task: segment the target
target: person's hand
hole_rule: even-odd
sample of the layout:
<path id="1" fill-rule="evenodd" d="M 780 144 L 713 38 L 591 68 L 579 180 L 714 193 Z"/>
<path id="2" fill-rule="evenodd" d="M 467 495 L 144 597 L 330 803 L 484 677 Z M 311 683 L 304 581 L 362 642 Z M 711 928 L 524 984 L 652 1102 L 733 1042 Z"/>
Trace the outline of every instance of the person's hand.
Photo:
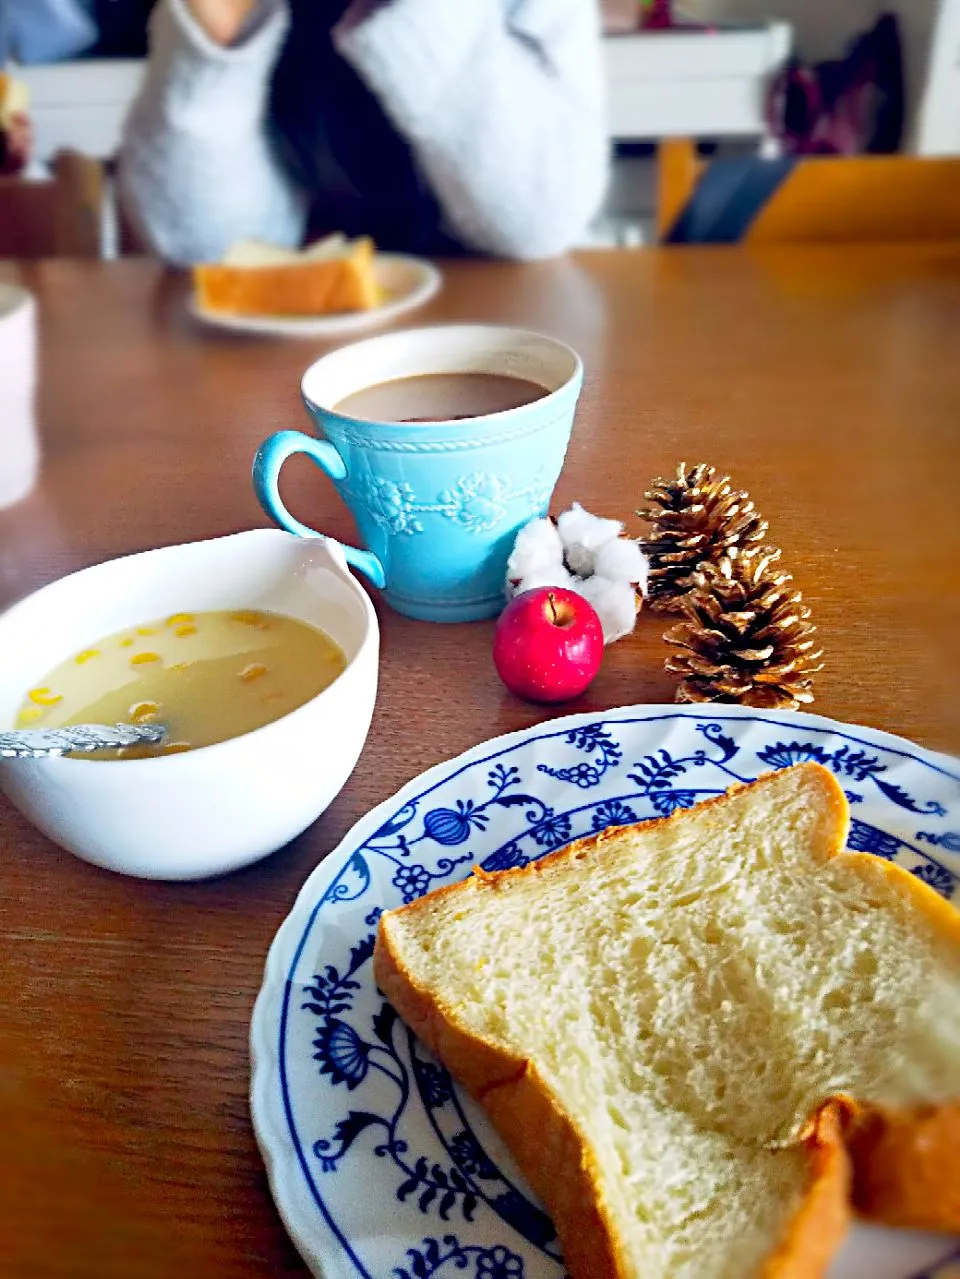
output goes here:
<path id="1" fill-rule="evenodd" d="M 7 176 L 17 175 L 25 169 L 30 159 L 33 142 L 33 134 L 31 122 L 27 116 L 17 112 L 11 116 L 8 126 L 0 131 L 0 175 Z"/>
<path id="2" fill-rule="evenodd" d="M 187 6 L 197 21 L 214 42 L 227 46 L 232 43 L 255 7 L 257 0 L 187 0 Z"/>

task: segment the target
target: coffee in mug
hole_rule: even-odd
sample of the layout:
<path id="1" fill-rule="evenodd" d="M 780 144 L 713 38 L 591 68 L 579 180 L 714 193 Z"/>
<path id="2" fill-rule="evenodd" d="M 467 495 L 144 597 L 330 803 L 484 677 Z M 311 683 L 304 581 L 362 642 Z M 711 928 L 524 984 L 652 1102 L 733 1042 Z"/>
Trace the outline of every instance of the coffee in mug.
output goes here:
<path id="1" fill-rule="evenodd" d="M 333 407 L 338 414 L 367 421 L 412 422 L 456 421 L 503 412 L 529 404 L 548 395 L 547 389 L 539 383 L 515 376 L 484 372 L 426 374 L 381 382 L 353 393 Z"/>

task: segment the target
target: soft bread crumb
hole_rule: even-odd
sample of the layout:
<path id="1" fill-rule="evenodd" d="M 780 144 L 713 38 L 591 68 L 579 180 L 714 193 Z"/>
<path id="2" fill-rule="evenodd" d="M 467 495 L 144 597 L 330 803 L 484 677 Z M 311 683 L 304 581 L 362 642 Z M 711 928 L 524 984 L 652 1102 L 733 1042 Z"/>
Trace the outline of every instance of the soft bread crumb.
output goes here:
<path id="1" fill-rule="evenodd" d="M 960 1098 L 960 924 L 955 913 L 915 878 L 866 854 L 839 854 L 846 835 L 846 800 L 832 776 L 816 765 L 800 765 L 665 821 L 615 830 L 517 871 L 474 878 L 382 916 L 375 960 L 378 983 L 400 1012 L 483 1102 L 555 1218 L 573 1279 L 729 1279 L 820 1274 L 811 1204 L 815 1160 L 804 1142 L 813 1114 L 838 1094 L 886 1107 L 935 1106 Z M 822 1248 L 832 1248 L 842 1227 L 846 1158 L 818 1156 L 839 1189 L 823 1211 Z M 564 1189 L 581 1179 L 596 1205 L 586 1216 Z M 575 1135 L 575 1149 L 559 1163 L 550 1143 L 562 1132 Z M 801 1221 L 811 1256 L 805 1269 L 794 1264 Z M 525 1101 L 511 1107 L 511 1091 L 523 1087 Z M 545 1118 L 533 1117 L 542 1093 Z"/>

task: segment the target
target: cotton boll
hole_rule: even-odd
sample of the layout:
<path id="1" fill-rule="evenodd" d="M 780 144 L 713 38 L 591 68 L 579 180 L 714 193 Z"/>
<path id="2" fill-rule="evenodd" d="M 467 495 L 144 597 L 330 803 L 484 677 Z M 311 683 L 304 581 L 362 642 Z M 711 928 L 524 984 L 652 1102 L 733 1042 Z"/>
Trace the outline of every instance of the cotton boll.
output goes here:
<path id="1" fill-rule="evenodd" d="M 618 537 L 624 527 L 621 522 L 596 516 L 585 510 L 580 504 L 575 502 L 569 510 L 558 517 L 558 529 L 567 565 L 575 573 L 585 577 L 594 572 L 594 560 L 597 549 L 606 542 Z"/>
<path id="2" fill-rule="evenodd" d="M 628 538 L 616 538 L 600 546 L 596 551 L 594 569 L 596 575 L 612 580 L 631 583 L 639 586 L 642 593 L 646 594 L 649 565 L 647 558 L 636 541 Z"/>
<path id="3" fill-rule="evenodd" d="M 577 582 L 564 566 L 561 564 L 554 567 L 547 567 L 532 571 L 515 582 L 512 578 L 508 583 L 508 596 L 513 597 L 527 591 L 547 587 L 559 587 L 569 589 L 577 589 Z"/>
<path id="4" fill-rule="evenodd" d="M 558 528 L 549 518 L 539 518 L 531 521 L 519 530 L 514 545 L 514 553 L 529 558 L 533 566 L 540 566 L 545 563 L 562 563 L 563 548 Z"/>
<path id="5" fill-rule="evenodd" d="M 574 590 L 591 603 L 600 618 L 605 643 L 611 643 L 633 631 L 636 614 L 636 586 L 646 589 L 648 563 L 637 542 L 621 537 L 622 522 L 595 516 L 575 502 L 571 508 L 560 516 L 556 525 L 548 519 L 535 519 L 519 530 L 507 567 L 506 594 L 509 599 L 529 590 L 557 587 Z"/>
<path id="6" fill-rule="evenodd" d="M 506 573 L 509 591 L 513 589 L 511 584 L 532 573 L 563 568 L 563 549 L 558 530 L 551 520 L 541 517 L 530 522 L 518 532 L 508 563 Z"/>
<path id="7" fill-rule="evenodd" d="M 579 502 L 574 502 L 569 510 L 558 516 L 557 526 L 560 537 L 565 546 L 574 541 L 578 541 L 589 547 L 594 548 L 603 542 L 620 535 L 624 525 L 619 521 L 594 515 L 581 506 Z"/>
<path id="8" fill-rule="evenodd" d="M 622 581 L 612 581 L 604 577 L 595 576 L 576 580 L 573 588 L 592 604 L 601 622 L 605 644 L 609 644 L 632 632 L 636 618 L 636 595 L 632 584 Z"/>

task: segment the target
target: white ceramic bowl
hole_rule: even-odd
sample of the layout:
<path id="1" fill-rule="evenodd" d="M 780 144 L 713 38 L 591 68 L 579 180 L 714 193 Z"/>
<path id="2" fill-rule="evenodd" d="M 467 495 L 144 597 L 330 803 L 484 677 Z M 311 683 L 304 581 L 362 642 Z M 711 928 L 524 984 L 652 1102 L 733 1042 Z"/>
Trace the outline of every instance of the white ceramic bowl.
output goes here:
<path id="1" fill-rule="evenodd" d="M 64 657 L 119 629 L 173 612 L 242 608 L 267 608 L 322 627 L 345 651 L 348 666 L 332 685 L 297 710 L 254 732 L 195 751 L 147 760 L 99 761 L 57 758 L 0 762 L 0 787 L 31 822 L 59 844 L 88 861 L 129 875 L 161 879 L 192 879 L 224 873 L 268 855 L 300 833 L 324 811 L 349 777 L 364 745 L 376 697 L 379 639 L 377 620 L 368 597 L 350 575 L 338 544 L 323 538 L 301 539 L 277 530 L 257 530 L 214 540 L 160 549 L 104 563 L 59 580 L 0 615 L 0 725 L 11 728 L 24 693 Z"/>

